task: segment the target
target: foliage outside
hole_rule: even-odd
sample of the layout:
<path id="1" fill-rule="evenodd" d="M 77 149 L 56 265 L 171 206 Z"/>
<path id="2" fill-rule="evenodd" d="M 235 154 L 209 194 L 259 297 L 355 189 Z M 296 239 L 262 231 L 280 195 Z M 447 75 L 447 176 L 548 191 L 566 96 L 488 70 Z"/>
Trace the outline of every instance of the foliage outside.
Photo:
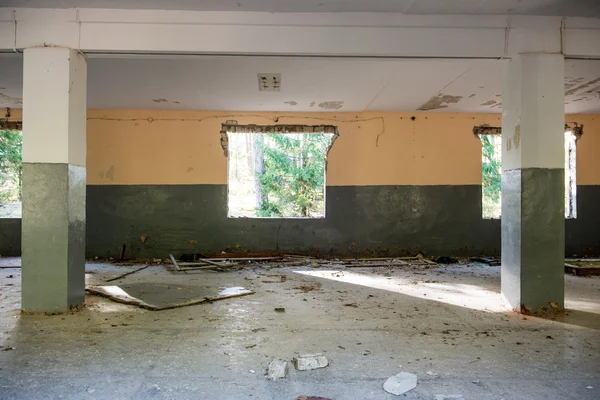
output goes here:
<path id="1" fill-rule="evenodd" d="M 20 204 L 21 200 L 22 168 L 22 135 L 20 131 L 12 130 L 0 130 L 0 217 L 21 217 L 21 208 Z"/>
<path id="2" fill-rule="evenodd" d="M 229 217 L 315 218 L 324 217 L 325 207 L 325 159 L 328 147 L 331 141 L 331 134 L 236 134 L 229 134 Z"/>
<path id="3" fill-rule="evenodd" d="M 502 135 L 480 135 L 482 146 L 482 210 L 483 218 L 498 219 L 501 217 L 501 165 Z M 575 136 L 569 131 L 565 133 L 565 218 L 576 218 L 576 147 Z"/>
<path id="4" fill-rule="evenodd" d="M 497 219 L 501 217 L 501 147 L 502 137 L 499 135 L 481 135 L 482 149 L 482 210 L 484 218 Z"/>

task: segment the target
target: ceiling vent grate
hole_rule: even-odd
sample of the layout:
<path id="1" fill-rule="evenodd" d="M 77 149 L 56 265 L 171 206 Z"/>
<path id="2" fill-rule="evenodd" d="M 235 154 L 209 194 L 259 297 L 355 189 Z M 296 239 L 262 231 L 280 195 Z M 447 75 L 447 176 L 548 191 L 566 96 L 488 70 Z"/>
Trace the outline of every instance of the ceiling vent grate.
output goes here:
<path id="1" fill-rule="evenodd" d="M 259 91 L 265 91 L 280 92 L 281 84 L 281 74 L 267 73 L 258 73 L 258 81 Z"/>

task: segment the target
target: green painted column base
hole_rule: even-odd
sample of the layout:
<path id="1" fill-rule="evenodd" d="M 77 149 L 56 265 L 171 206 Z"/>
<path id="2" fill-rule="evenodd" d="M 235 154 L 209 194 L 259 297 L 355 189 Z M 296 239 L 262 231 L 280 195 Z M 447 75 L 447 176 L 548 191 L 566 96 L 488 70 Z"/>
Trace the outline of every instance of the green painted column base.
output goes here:
<path id="1" fill-rule="evenodd" d="M 55 313 L 66 312 L 83 304 L 85 293 L 85 273 L 86 167 L 64 164 L 36 163 L 24 163 L 23 170 L 22 271 L 22 310 L 26 312 L 43 313 Z"/>
<path id="2" fill-rule="evenodd" d="M 564 257 L 565 235 L 564 196 L 564 169 L 526 168 L 502 172 L 502 263 L 501 284 L 503 296 L 515 311 L 526 313 L 546 312 L 564 308 Z"/>

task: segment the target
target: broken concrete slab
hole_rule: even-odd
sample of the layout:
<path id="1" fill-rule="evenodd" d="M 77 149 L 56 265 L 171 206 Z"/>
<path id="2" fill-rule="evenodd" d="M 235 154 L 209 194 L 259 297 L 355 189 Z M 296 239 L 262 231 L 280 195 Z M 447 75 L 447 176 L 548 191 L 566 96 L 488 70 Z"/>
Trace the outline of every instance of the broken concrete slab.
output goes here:
<path id="1" fill-rule="evenodd" d="M 389 393 L 396 395 L 400 395 L 409 391 L 413 389 L 417 386 L 417 375 L 405 372 L 402 372 L 387 379 L 383 386 L 384 390 Z"/>
<path id="2" fill-rule="evenodd" d="M 116 302 L 133 305 L 145 309 L 156 311 L 165 310 L 200 304 L 237 297 L 254 294 L 254 292 L 240 287 L 228 288 L 215 295 L 213 291 L 206 291 L 200 287 L 180 285 L 172 288 L 172 285 L 159 283 L 135 283 L 117 286 L 101 286 L 91 285 L 86 287 L 86 291 L 90 293 L 108 298 Z"/>
<path id="3" fill-rule="evenodd" d="M 327 367 L 328 361 L 326 357 L 321 353 L 315 353 L 313 354 L 305 354 L 297 356 L 293 358 L 293 363 L 297 370 L 303 371 L 304 370 L 310 370 Z"/>
<path id="4" fill-rule="evenodd" d="M 275 381 L 286 376 L 288 372 L 288 364 L 286 361 L 278 360 L 274 360 L 269 363 L 267 374 L 267 379 Z"/>

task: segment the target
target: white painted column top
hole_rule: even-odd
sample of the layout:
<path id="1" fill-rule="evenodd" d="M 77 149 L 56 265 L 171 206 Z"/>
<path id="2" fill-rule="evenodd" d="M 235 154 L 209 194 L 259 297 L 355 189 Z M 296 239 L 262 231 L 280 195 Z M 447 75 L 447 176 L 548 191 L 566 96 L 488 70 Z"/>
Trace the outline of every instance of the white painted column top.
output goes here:
<path id="1" fill-rule="evenodd" d="M 23 161 L 30 163 L 67 163 L 85 166 L 86 160 L 87 63 L 84 57 L 72 49 L 55 47 L 37 47 L 24 50 L 23 116 Z"/>

